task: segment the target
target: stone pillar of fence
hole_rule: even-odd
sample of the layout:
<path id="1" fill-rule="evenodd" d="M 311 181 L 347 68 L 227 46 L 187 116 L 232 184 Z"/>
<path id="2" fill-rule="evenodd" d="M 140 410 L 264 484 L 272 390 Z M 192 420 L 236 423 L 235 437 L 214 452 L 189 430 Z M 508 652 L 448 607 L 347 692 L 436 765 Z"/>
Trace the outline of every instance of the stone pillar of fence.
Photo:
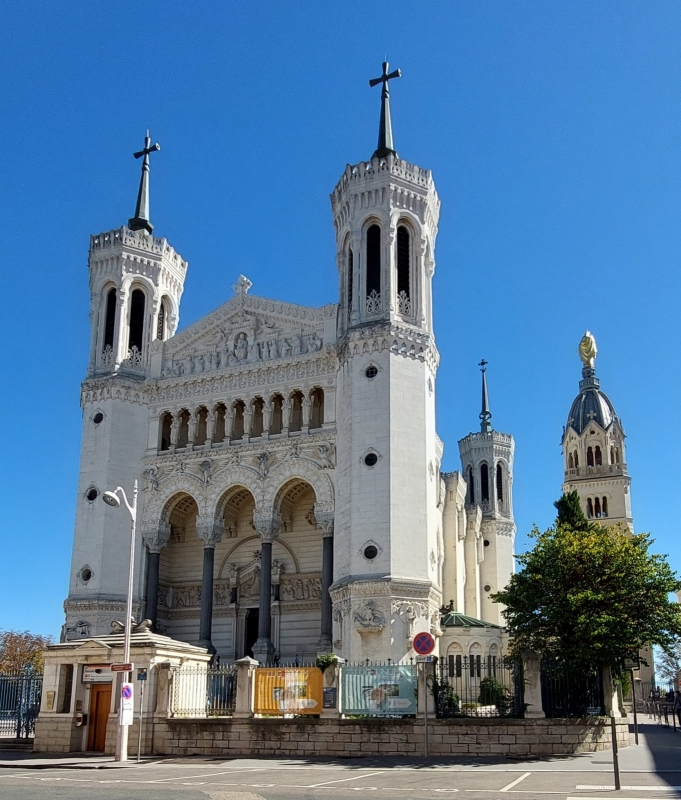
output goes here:
<path id="1" fill-rule="evenodd" d="M 341 668 L 345 661 L 338 656 L 334 656 L 332 661 L 326 668 L 323 673 L 323 704 L 330 701 L 332 697 L 335 699 L 335 707 L 331 708 L 326 708 L 323 706 L 320 717 L 325 718 L 339 718 L 341 714 Z"/>
<path id="2" fill-rule="evenodd" d="M 171 689 L 170 662 L 158 663 L 154 665 L 155 679 L 153 693 L 153 708 L 155 714 L 163 717 L 168 716 L 171 706 Z"/>
<path id="3" fill-rule="evenodd" d="M 603 683 L 604 705 L 604 715 L 613 716 L 619 718 L 622 716 L 620 711 L 618 689 L 617 685 L 614 681 L 611 668 L 603 666 Z"/>
<path id="4" fill-rule="evenodd" d="M 434 718 L 436 713 L 435 698 L 433 692 L 433 686 L 436 676 L 435 677 L 436 662 L 427 662 L 417 664 L 418 709 L 417 717 L 425 717 L 426 702 L 429 720 Z"/>
<path id="5" fill-rule="evenodd" d="M 233 715 L 234 718 L 249 718 L 254 716 L 254 695 L 255 669 L 258 665 L 258 661 L 247 656 L 235 661 L 234 664 L 237 668 L 237 683 L 236 690 L 235 707 Z"/>
<path id="6" fill-rule="evenodd" d="M 524 701 L 526 705 L 525 718 L 543 718 L 546 716 L 543 709 L 541 687 L 541 664 L 539 654 L 534 651 L 528 650 L 523 653 Z"/>

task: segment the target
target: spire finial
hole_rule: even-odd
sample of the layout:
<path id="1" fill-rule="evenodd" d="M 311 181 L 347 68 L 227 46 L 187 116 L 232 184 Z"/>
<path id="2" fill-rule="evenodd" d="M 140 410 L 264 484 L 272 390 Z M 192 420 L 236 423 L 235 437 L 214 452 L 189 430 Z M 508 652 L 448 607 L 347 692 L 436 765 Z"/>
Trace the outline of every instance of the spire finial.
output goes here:
<path id="1" fill-rule="evenodd" d="M 582 362 L 584 367 L 593 369 L 596 356 L 597 356 L 597 349 L 595 337 L 587 330 L 580 341 L 578 349 L 578 353 Z"/>
<path id="2" fill-rule="evenodd" d="M 134 153 L 135 159 L 143 158 L 141 178 L 136 207 L 135 216 L 129 220 L 128 225 L 130 229 L 134 231 L 141 230 L 147 230 L 150 234 L 154 230 L 149 218 L 149 154 L 153 152 L 161 149 L 158 143 L 151 145 L 151 140 L 149 130 L 147 130 L 144 149 Z"/>
<path id="3" fill-rule="evenodd" d="M 398 68 L 391 73 L 388 72 L 389 64 L 387 60 L 382 63 L 383 73 L 381 77 L 369 81 L 371 87 L 382 84 L 381 103 L 381 111 L 379 129 L 378 144 L 377 148 L 372 157 L 380 157 L 388 155 L 390 153 L 397 155 L 393 145 L 392 127 L 390 109 L 390 98 L 388 82 L 392 79 L 401 77 L 401 72 Z"/>
<path id="4" fill-rule="evenodd" d="M 486 376 L 486 367 L 488 363 L 486 360 L 482 359 L 478 365 L 481 369 L 482 377 L 482 410 L 479 416 L 481 423 L 481 432 L 489 432 L 493 429 L 490 422 L 492 415 L 489 408 L 488 394 Z"/>

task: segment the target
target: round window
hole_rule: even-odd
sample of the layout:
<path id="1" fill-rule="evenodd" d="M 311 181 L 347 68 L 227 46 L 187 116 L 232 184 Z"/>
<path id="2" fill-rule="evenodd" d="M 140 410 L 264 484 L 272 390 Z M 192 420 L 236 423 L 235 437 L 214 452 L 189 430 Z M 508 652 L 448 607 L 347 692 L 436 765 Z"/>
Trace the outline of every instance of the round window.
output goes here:
<path id="1" fill-rule="evenodd" d="M 364 557 L 368 560 L 372 560 L 376 558 L 378 554 L 378 548 L 374 545 L 368 545 L 363 552 Z"/>
<path id="2" fill-rule="evenodd" d="M 490 543 L 489 540 L 484 540 L 484 546 L 487 547 L 491 544 Z"/>
<path id="3" fill-rule="evenodd" d="M 366 455 L 364 461 L 367 466 L 372 467 L 378 462 L 378 456 L 373 452 Z"/>
<path id="4" fill-rule="evenodd" d="M 103 421 L 104 417 L 104 416 L 101 412 L 97 412 L 93 417 L 93 422 L 98 425 L 99 424 Z"/>
<path id="5" fill-rule="evenodd" d="M 365 376 L 369 379 L 373 379 L 378 373 L 378 368 L 373 365 L 372 365 L 367 368 L 365 372 Z"/>
<path id="6" fill-rule="evenodd" d="M 86 583 L 89 582 L 92 577 L 92 571 L 88 568 L 86 567 L 81 570 L 81 574 L 80 576 L 82 581 Z"/>
<path id="7" fill-rule="evenodd" d="M 98 496 L 98 491 L 95 487 L 91 487 L 86 493 L 86 497 L 88 501 L 93 502 Z"/>
<path id="8" fill-rule="evenodd" d="M 484 589 L 487 593 L 488 592 L 491 590 L 491 586 L 488 584 L 487 583 L 484 587 Z"/>

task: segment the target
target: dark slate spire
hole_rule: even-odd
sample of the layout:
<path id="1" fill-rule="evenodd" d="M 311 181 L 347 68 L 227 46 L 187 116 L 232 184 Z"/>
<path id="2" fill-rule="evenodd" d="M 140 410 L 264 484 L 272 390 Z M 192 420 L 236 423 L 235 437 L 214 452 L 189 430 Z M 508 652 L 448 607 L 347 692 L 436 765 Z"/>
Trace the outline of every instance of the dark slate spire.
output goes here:
<path id="1" fill-rule="evenodd" d="M 486 377 L 486 368 L 487 362 L 483 359 L 479 364 L 482 374 L 482 410 L 479 416 L 481 423 L 481 432 L 489 432 L 493 429 L 490 422 L 492 415 L 489 409 L 488 393 Z"/>
<path id="2" fill-rule="evenodd" d="M 391 73 L 388 72 L 389 64 L 386 60 L 382 65 L 383 69 L 382 77 L 368 81 L 372 87 L 382 82 L 381 105 L 381 111 L 379 129 L 378 144 L 377 148 L 372 157 L 382 157 L 391 153 L 397 155 L 393 145 L 392 127 L 390 109 L 390 98 L 388 82 L 392 79 L 401 77 L 401 72 L 398 68 Z"/>
<path id="3" fill-rule="evenodd" d="M 151 234 L 153 230 L 153 226 L 149 219 L 149 153 L 162 149 L 158 143 L 151 145 L 149 130 L 147 130 L 144 149 L 133 154 L 136 159 L 143 157 L 142 170 L 135 215 L 128 223 L 129 228 L 134 231 L 141 230 L 146 230 Z"/>

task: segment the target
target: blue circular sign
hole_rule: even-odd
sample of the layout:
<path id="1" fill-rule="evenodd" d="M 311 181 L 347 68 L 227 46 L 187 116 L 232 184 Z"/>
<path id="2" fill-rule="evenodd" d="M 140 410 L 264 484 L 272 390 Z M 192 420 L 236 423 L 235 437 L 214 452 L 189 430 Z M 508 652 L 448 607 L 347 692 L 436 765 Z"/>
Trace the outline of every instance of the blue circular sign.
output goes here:
<path id="1" fill-rule="evenodd" d="M 435 649 L 435 639 L 429 632 L 420 632 L 414 637 L 413 644 L 414 651 L 419 655 L 429 655 Z"/>
<path id="2" fill-rule="evenodd" d="M 127 700 L 132 698 L 133 694 L 132 686 L 127 684 L 122 686 L 122 697 Z"/>

